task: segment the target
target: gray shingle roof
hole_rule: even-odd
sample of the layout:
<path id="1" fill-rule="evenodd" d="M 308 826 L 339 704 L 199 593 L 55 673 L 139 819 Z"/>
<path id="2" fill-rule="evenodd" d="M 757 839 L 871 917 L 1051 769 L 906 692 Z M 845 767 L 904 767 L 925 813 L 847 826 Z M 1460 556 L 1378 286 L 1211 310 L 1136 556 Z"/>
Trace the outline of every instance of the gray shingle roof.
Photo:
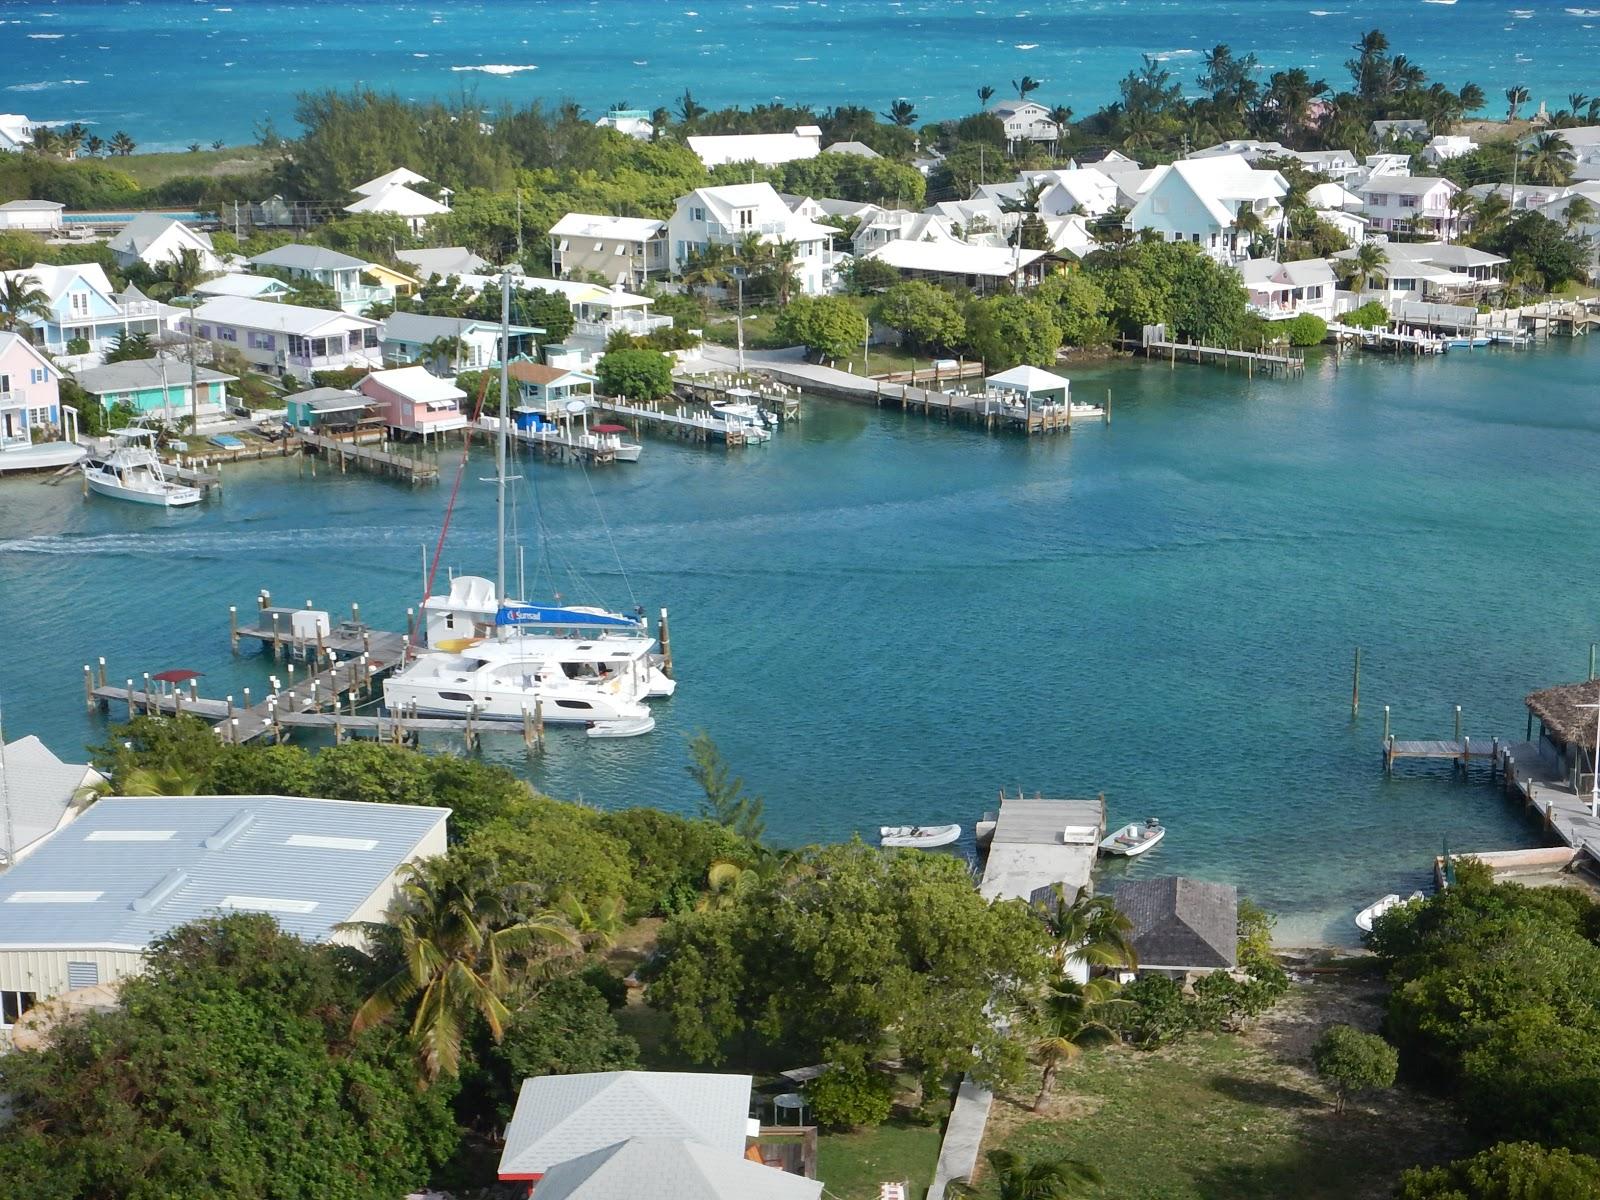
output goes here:
<path id="1" fill-rule="evenodd" d="M 74 379 L 87 392 L 97 395 L 151 388 L 171 387 L 188 388 L 191 378 L 190 363 L 158 356 L 150 359 L 128 360 L 87 369 L 74 373 Z M 199 383 L 206 383 L 235 381 L 236 377 L 196 365 L 192 370 Z"/>
<path id="2" fill-rule="evenodd" d="M 622 1071 L 532 1078 L 523 1081 L 498 1168 L 500 1178 L 525 1178 L 545 1173 L 555 1165 L 635 1137 L 694 1141 L 721 1152 L 737 1155 L 744 1151 L 752 1081 L 749 1075 L 673 1072 Z"/>
<path id="3" fill-rule="evenodd" d="M 448 809 L 252 795 L 248 797 L 104 798 L 0 877 L 0 948 L 143 948 L 162 933 L 200 917 L 235 910 L 271 912 L 285 930 L 308 940 L 324 940 L 359 908 L 448 816 Z"/>
<path id="4" fill-rule="evenodd" d="M 632 1138 L 553 1166 L 536 1187 L 539 1200 L 713 1200 L 818 1200 L 823 1184 L 693 1142 L 659 1138 Z"/>
<path id="5" fill-rule="evenodd" d="M 30 735 L 4 745 L 3 775 L 0 779 L 10 811 L 12 846 L 0 845 L 0 864 L 5 864 L 14 853 L 26 852 L 33 843 L 56 829 L 69 809 L 74 796 L 85 783 L 101 778 L 86 764 L 65 764 L 35 736 Z"/>
<path id="6" fill-rule="evenodd" d="M 425 279 L 435 275 L 445 276 L 482 273 L 489 265 L 487 261 L 464 247 L 445 247 L 428 249 L 402 250 L 396 252 L 396 257 L 401 261 L 417 269 Z"/>
<path id="7" fill-rule="evenodd" d="M 251 265 L 311 271 L 358 269 L 369 266 L 367 261 L 322 246 L 298 243 L 288 243 L 251 258 Z"/>
<path id="8" fill-rule="evenodd" d="M 1141 967 L 1233 968 L 1237 957 L 1237 890 L 1232 886 L 1170 876 L 1122 882 L 1110 890 L 1114 903 L 1133 922 L 1133 940 Z"/>

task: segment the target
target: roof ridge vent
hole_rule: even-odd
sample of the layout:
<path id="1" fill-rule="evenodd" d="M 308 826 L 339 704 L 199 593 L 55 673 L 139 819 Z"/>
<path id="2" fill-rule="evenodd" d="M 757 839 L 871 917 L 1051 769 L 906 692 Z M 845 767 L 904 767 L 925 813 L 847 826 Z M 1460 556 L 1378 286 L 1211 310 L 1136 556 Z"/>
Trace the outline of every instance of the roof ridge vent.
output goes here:
<path id="1" fill-rule="evenodd" d="M 206 850 L 220 850 L 226 848 L 251 826 L 256 821 L 256 813 L 251 810 L 242 811 L 215 833 L 205 839 L 202 844 Z"/>
<path id="2" fill-rule="evenodd" d="M 132 901 L 131 907 L 134 911 L 142 913 L 148 912 L 170 898 L 172 894 L 189 881 L 188 873 L 181 868 L 175 868 L 146 893 Z"/>

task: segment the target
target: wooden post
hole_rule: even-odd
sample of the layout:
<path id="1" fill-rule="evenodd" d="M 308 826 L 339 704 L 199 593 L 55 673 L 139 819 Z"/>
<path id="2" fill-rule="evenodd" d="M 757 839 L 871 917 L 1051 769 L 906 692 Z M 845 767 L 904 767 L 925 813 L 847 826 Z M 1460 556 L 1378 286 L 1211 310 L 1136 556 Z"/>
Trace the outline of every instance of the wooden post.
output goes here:
<path id="1" fill-rule="evenodd" d="M 196 679 L 191 678 L 189 682 L 189 694 L 191 701 L 199 701 L 198 688 L 198 684 Z"/>
<path id="2" fill-rule="evenodd" d="M 134 701 L 134 680 L 131 678 L 127 678 L 125 692 L 127 704 L 127 718 L 131 722 L 135 714 Z"/>
<path id="3" fill-rule="evenodd" d="M 92 712 L 95 705 L 93 692 L 94 688 L 94 675 L 91 667 L 85 663 L 84 670 L 84 685 L 86 709 Z"/>
<path id="4" fill-rule="evenodd" d="M 658 628 L 658 641 L 660 646 L 662 658 L 662 670 L 669 678 L 673 677 L 673 663 L 670 638 L 670 632 L 668 611 L 666 607 L 661 607 Z"/>
<path id="5" fill-rule="evenodd" d="M 282 657 L 282 644 L 280 630 L 280 615 L 275 611 L 272 615 L 273 645 L 273 656 L 275 661 L 280 661 Z"/>
<path id="6" fill-rule="evenodd" d="M 1589 662 L 1588 679 L 1593 680 L 1596 675 L 1596 656 L 1597 644 L 1592 641 L 1589 651 Z"/>
<path id="7" fill-rule="evenodd" d="M 352 602 L 351 608 L 352 616 L 352 625 L 360 626 L 360 612 L 359 603 Z"/>
<path id="8" fill-rule="evenodd" d="M 148 716 L 152 711 L 151 702 L 150 677 L 150 673 L 143 673 L 143 685 L 144 700 L 143 704 L 145 712 Z"/>
<path id="9" fill-rule="evenodd" d="M 1457 704 L 1454 708 L 1455 718 L 1455 740 L 1460 743 L 1462 736 L 1461 706 Z"/>
<path id="10" fill-rule="evenodd" d="M 183 696 L 181 688 L 175 688 L 173 693 L 174 705 L 174 717 L 182 716 L 182 704 Z"/>
<path id="11" fill-rule="evenodd" d="M 1390 706 L 1384 704 L 1383 709 L 1383 739 L 1386 744 L 1390 736 Z"/>
<path id="12" fill-rule="evenodd" d="M 1353 686 L 1352 690 L 1351 711 L 1352 720 L 1359 716 L 1359 699 L 1361 660 L 1361 648 L 1357 646 L 1354 653 Z"/>
<path id="13" fill-rule="evenodd" d="M 235 655 L 238 653 L 239 639 L 237 621 L 237 610 L 236 606 L 229 605 L 230 629 L 230 643 L 232 651 Z"/>
<path id="14" fill-rule="evenodd" d="M 240 744 L 239 721 L 236 717 L 230 719 L 228 727 L 231 742 L 235 745 Z"/>
<path id="15" fill-rule="evenodd" d="M 106 661 L 104 657 L 97 658 L 98 670 L 98 683 L 101 688 L 105 687 L 107 682 L 106 669 Z"/>
<path id="16" fill-rule="evenodd" d="M 536 697 L 534 709 L 534 724 L 535 734 L 541 747 L 543 746 L 545 729 L 543 715 L 543 702 L 542 697 Z"/>
<path id="17" fill-rule="evenodd" d="M 243 708 L 248 711 L 252 708 L 251 689 L 246 686 L 243 690 Z"/>
<path id="18" fill-rule="evenodd" d="M 522 722 L 525 747 L 531 750 L 533 746 L 533 722 L 532 713 L 525 705 L 522 710 Z"/>

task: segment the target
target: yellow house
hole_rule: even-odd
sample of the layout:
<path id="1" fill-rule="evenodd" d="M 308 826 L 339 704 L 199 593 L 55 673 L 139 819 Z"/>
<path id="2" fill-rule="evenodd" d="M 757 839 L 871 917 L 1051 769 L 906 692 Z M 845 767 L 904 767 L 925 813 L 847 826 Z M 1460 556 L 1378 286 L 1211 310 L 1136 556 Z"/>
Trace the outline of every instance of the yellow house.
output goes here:
<path id="1" fill-rule="evenodd" d="M 410 295 L 420 284 L 420 280 L 382 264 L 370 263 L 365 266 L 363 273 L 372 277 L 380 284 L 392 288 L 396 295 Z"/>

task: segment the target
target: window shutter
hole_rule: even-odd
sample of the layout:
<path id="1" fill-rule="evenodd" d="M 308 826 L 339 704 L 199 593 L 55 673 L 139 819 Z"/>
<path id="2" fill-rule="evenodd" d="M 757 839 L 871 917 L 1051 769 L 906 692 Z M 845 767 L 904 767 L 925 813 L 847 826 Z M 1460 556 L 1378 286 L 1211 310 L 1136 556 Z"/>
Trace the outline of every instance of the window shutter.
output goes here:
<path id="1" fill-rule="evenodd" d="M 73 961 L 69 960 L 67 964 L 67 985 L 69 990 L 97 986 L 99 982 L 98 963 L 90 961 Z"/>

